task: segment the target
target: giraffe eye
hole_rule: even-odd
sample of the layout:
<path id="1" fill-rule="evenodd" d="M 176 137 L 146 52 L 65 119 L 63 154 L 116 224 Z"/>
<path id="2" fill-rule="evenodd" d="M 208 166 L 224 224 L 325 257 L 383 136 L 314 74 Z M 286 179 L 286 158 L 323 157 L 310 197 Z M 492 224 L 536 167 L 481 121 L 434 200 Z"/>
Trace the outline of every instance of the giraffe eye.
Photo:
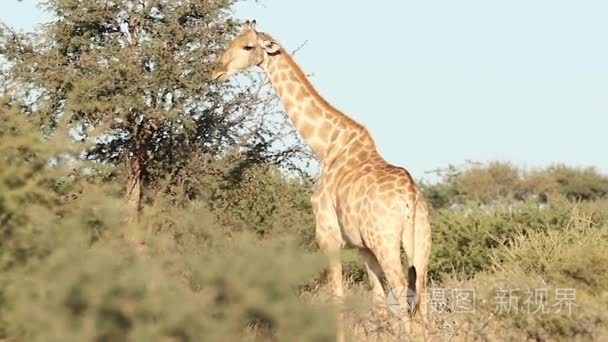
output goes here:
<path id="1" fill-rule="evenodd" d="M 253 50 L 254 48 L 254 46 L 251 46 L 247 45 L 249 46 L 244 46 L 243 49 L 249 51 L 249 50 Z"/>

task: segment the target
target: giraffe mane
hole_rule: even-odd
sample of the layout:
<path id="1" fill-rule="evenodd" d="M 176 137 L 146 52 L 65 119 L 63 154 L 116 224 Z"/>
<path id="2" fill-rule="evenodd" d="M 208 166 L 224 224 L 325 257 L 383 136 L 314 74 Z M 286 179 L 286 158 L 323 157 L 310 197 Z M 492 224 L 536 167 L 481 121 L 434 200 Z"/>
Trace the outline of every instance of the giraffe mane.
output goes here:
<path id="1" fill-rule="evenodd" d="M 291 68 L 295 72 L 296 76 L 300 82 L 311 95 L 319 100 L 322 106 L 324 106 L 334 113 L 338 115 L 346 122 L 350 125 L 360 129 L 366 133 L 363 134 L 370 135 L 366 127 L 353 119 L 339 110 L 331 104 L 322 96 L 318 92 L 293 57 L 292 54 L 287 51 L 282 44 L 278 43 L 270 34 L 263 32 L 258 32 L 256 33 L 264 39 L 273 41 L 280 46 L 279 53 L 282 54 Z"/>

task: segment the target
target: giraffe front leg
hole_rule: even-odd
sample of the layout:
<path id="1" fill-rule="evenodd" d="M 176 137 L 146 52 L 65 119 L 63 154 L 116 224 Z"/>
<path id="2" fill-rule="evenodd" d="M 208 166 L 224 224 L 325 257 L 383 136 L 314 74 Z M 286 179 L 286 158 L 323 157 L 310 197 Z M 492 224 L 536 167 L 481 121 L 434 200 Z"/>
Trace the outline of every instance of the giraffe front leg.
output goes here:
<path id="1" fill-rule="evenodd" d="M 343 282 L 342 267 L 339 256 L 330 256 L 329 267 L 329 277 L 334 303 L 337 311 L 336 316 L 337 321 L 336 324 L 337 329 L 336 336 L 336 341 L 341 342 L 345 341 L 344 323 L 343 292 Z"/>
<path id="2" fill-rule="evenodd" d="M 328 260 L 328 280 L 332 298 L 336 311 L 337 328 L 336 339 L 339 342 L 345 341 L 344 327 L 343 300 L 344 293 L 343 286 L 342 264 L 340 258 L 340 250 L 343 245 L 339 222 L 329 195 L 326 190 L 322 176 L 313 193 L 311 200 L 316 222 L 316 229 L 315 233 L 316 241 L 321 251 Z"/>
<path id="3" fill-rule="evenodd" d="M 319 227 L 317 227 L 317 242 L 322 252 L 328 259 L 328 281 L 331 293 L 332 300 L 336 311 L 336 341 L 341 342 L 345 341 L 344 327 L 343 300 L 344 295 L 343 282 L 342 265 L 340 259 L 340 250 L 341 246 L 338 240 L 328 235 L 319 234 Z M 321 228 L 321 231 L 326 231 L 325 229 Z"/>

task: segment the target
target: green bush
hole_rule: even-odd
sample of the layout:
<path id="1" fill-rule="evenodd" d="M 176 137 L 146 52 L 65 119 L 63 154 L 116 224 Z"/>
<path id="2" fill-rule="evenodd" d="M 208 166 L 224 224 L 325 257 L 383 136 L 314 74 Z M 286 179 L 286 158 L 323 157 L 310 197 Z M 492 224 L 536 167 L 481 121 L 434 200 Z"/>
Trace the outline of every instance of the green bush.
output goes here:
<path id="1" fill-rule="evenodd" d="M 81 162 L 72 171 L 70 144 L 39 135 L 35 118 L 23 115 L 3 101 L 0 116 L 0 269 L 0 338 L 8 341 L 271 340 L 325 341 L 334 339 L 334 319 L 323 282 L 324 259 L 314 246 L 314 224 L 309 200 L 310 182 L 285 176 L 274 165 L 258 164 L 241 169 L 238 155 L 186 157 L 164 180 L 149 184 L 139 222 L 125 224 L 123 189 L 124 175 L 119 168 Z M 430 274 L 435 285 L 477 288 L 479 298 L 489 301 L 498 287 L 534 288 L 544 286 L 551 290 L 563 287 L 576 288 L 579 310 L 573 316 L 557 315 L 541 316 L 498 314 L 482 302 L 474 316 L 451 316 L 447 319 L 463 324 L 466 338 L 555 340 L 571 338 L 596 339 L 607 336 L 601 328 L 608 321 L 602 308 L 607 304 L 606 253 L 608 206 L 599 189 L 579 203 L 568 193 L 581 193 L 600 181 L 590 176 L 590 181 L 570 192 L 550 194 L 543 200 L 512 201 L 510 185 L 486 198 L 499 198 L 483 205 L 464 201 L 458 208 L 441 208 L 432 210 L 433 245 Z M 367 283 L 363 265 L 355 251 L 343 253 L 345 278 L 350 286 L 346 300 L 361 303 Z M 387 325 L 383 317 L 355 319 L 350 320 L 362 325 Z M 144 245 L 132 245 L 131 231 L 143 233 Z M 353 326 L 352 333 L 356 341 L 368 339 L 361 328 Z M 506 170 L 494 172 L 494 179 L 508 178 L 513 174 Z M 368 306 L 352 305 L 354 311 L 368 311 Z"/>
<path id="2" fill-rule="evenodd" d="M 60 196 L 65 189 L 61 186 L 59 170 L 49 167 L 49 161 L 52 156 L 51 150 L 53 141 L 43 141 L 34 127 L 34 123 L 10 105 L 8 99 L 0 99 L 0 271 L 5 271 L 22 264 L 31 258 L 41 258 L 48 254 L 56 240 L 55 236 L 45 228 L 48 222 L 53 222 L 60 205 Z M 41 236 L 41 239 L 31 240 L 32 236 Z"/>
<path id="3" fill-rule="evenodd" d="M 580 200 L 589 201 L 608 198 L 608 177 L 600 174 L 593 168 L 573 168 L 562 165 L 557 165 L 547 169 L 545 172 L 548 178 L 552 179 L 558 192 L 572 200 Z"/>
<path id="4" fill-rule="evenodd" d="M 113 341 L 176 340 L 185 341 L 208 340 L 244 340 L 257 332 L 285 340 L 298 339 L 312 341 L 331 340 L 333 336 L 332 319 L 327 310 L 299 299 L 296 290 L 298 284 L 312 276 L 320 264 L 314 255 L 298 254 L 293 245 L 285 242 L 257 242 L 253 236 L 240 236 L 222 243 L 216 240 L 214 248 L 197 255 L 184 254 L 142 259 L 133 254 L 129 245 L 114 242 L 89 249 L 72 243 L 49 255 L 45 260 L 19 272 L 13 272 L 5 288 L 5 302 L 2 316 L 7 337 L 32 341 Z"/>
<path id="5" fill-rule="evenodd" d="M 589 216 L 575 211 L 565 229 L 519 233 L 508 245 L 496 250 L 492 272 L 483 272 L 468 281 L 447 280 L 442 286 L 449 288 L 470 288 L 476 290 L 475 312 L 471 314 L 449 314 L 450 319 L 458 325 L 464 340 L 476 339 L 556 341 L 563 340 L 605 340 L 608 335 L 608 313 L 605 309 L 608 304 L 608 276 L 605 266 L 608 262 L 608 225 L 597 225 L 590 223 Z M 514 291 L 502 299 L 498 299 L 497 291 Z M 530 296 L 546 291 L 545 300 Z M 507 306 L 504 298 L 510 301 Z"/>
<path id="6" fill-rule="evenodd" d="M 499 203 L 510 203 L 532 200 L 543 204 L 550 196 L 561 195 L 571 200 L 595 201 L 608 198 L 608 177 L 600 173 L 595 168 L 575 168 L 562 165 L 555 165 L 542 169 L 527 170 L 517 167 L 510 163 L 494 161 L 486 164 L 472 164 L 462 168 L 451 166 L 444 170 L 440 170 L 441 182 L 434 184 L 423 184 L 423 189 L 428 200 L 434 208 L 444 208 L 456 205 L 493 205 Z"/>
<path id="7" fill-rule="evenodd" d="M 226 225 L 244 228 L 252 228 L 260 236 L 298 236 L 304 246 L 312 247 L 314 243 L 314 220 L 310 201 L 311 185 L 298 178 L 291 179 L 286 177 L 276 166 L 260 165 L 246 170 L 240 177 L 238 181 L 230 178 L 211 195 L 210 204 L 221 222 Z"/>
<path id="8" fill-rule="evenodd" d="M 460 210 L 442 209 L 434 211 L 432 216 L 433 244 L 430 272 L 432 278 L 438 280 L 442 277 L 451 274 L 463 274 L 469 276 L 481 271 L 489 269 L 493 265 L 491 257 L 494 250 L 513 240 L 519 234 L 527 234 L 534 231 L 562 231 L 568 229 L 572 215 L 573 210 L 578 210 L 586 214 L 593 226 L 600 226 L 608 221 L 608 206 L 601 203 L 588 203 L 574 204 L 562 198 L 558 197 L 549 201 L 546 205 L 540 206 L 536 203 L 527 203 L 509 207 L 499 206 L 490 210 L 474 207 L 468 210 Z"/>
<path id="9" fill-rule="evenodd" d="M 45 142 L 27 118 L 13 110 L 1 112 L 0 166 L 0 216 L 2 220 L 0 248 L 3 275 L 0 279 L 0 340 L 19 341 L 142 341 L 251 340 L 257 338 L 272 338 L 280 340 L 327 341 L 334 338 L 333 318 L 330 310 L 319 304 L 304 300 L 300 294 L 301 286 L 321 272 L 324 262 L 322 257 L 303 248 L 301 242 L 288 238 L 286 234 L 259 234 L 253 227 L 240 230 L 227 229 L 216 222 L 215 215 L 202 200 L 176 206 L 169 196 L 159 196 L 144 208 L 139 224 L 125 224 L 120 182 L 113 182 L 102 173 L 95 172 L 90 176 L 65 176 L 68 172 L 62 163 L 54 167 L 48 161 L 64 152 L 65 145 Z M 130 230 L 145 231 L 143 253 L 126 240 Z"/>

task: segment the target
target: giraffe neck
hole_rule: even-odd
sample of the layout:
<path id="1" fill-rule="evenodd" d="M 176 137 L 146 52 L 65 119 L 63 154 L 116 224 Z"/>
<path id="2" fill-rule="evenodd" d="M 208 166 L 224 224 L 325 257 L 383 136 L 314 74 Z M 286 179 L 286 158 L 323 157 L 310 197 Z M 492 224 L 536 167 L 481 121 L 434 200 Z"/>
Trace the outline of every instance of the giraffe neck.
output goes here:
<path id="1" fill-rule="evenodd" d="M 373 146 L 373 141 L 365 128 L 332 106 L 323 98 L 319 94 L 293 59 L 285 49 L 281 48 L 278 54 L 267 57 L 261 66 L 265 71 L 289 116 L 299 133 L 320 161 L 325 165 L 331 163 L 346 147 L 354 142 L 369 144 Z"/>

